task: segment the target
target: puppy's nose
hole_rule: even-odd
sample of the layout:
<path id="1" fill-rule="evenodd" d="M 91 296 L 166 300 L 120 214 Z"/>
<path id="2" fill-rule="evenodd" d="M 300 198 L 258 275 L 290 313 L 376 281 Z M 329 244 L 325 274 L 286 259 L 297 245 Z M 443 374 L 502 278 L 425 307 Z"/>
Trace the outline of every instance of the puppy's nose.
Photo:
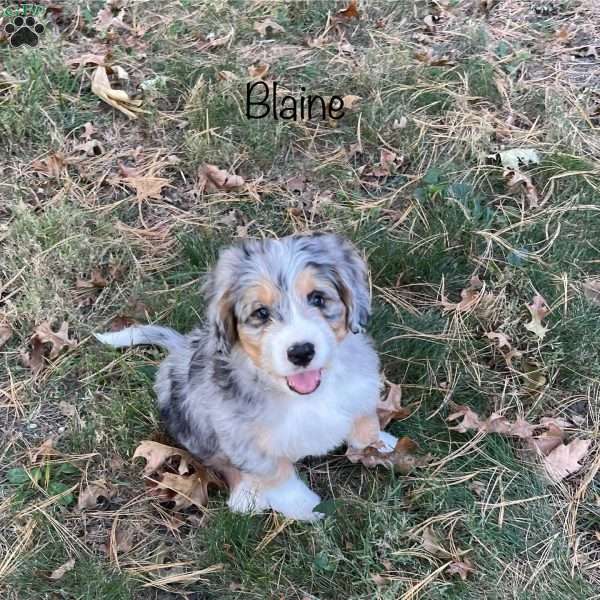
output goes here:
<path id="1" fill-rule="evenodd" d="M 288 348 L 287 353 L 289 361 L 295 365 L 303 367 L 307 366 L 311 361 L 315 354 L 315 346 L 311 343 L 306 342 L 304 343 L 295 344 Z"/>

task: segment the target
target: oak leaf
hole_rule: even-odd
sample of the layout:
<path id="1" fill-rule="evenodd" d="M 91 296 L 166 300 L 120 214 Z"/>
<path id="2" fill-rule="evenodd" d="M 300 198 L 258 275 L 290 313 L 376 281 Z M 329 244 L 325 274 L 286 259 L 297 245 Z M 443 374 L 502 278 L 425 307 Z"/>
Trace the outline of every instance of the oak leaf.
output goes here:
<path id="1" fill-rule="evenodd" d="M 529 203 L 530 208 L 535 208 L 539 206 L 539 198 L 535 187 L 530 177 L 516 169 L 505 170 L 504 176 L 507 180 L 507 183 L 509 187 L 513 188 L 521 184 L 525 191 L 525 195 Z"/>
<path id="2" fill-rule="evenodd" d="M 47 343 L 51 343 L 50 358 L 52 359 L 56 358 L 63 349 L 73 347 L 76 345 L 76 341 L 69 338 L 68 335 L 68 322 L 64 321 L 57 332 L 53 331 L 49 322 L 48 321 L 44 321 L 36 328 L 32 337 L 38 340 L 43 344 Z"/>
<path id="3" fill-rule="evenodd" d="M 64 173 L 69 162 L 62 152 L 56 152 L 42 159 L 32 161 L 31 165 L 33 169 L 49 177 L 60 178 Z"/>
<path id="4" fill-rule="evenodd" d="M 131 99 L 125 91 L 121 90 L 116 90 L 111 87 L 105 66 L 98 66 L 96 69 L 92 78 L 91 87 L 92 92 L 105 102 L 126 115 L 131 119 L 137 119 L 137 114 L 144 112 L 141 108 L 142 100 Z"/>
<path id="5" fill-rule="evenodd" d="M 542 320 L 546 317 L 549 312 L 549 309 L 543 297 L 539 294 L 534 296 L 532 304 L 527 307 L 531 314 L 531 321 L 525 325 L 526 329 L 536 334 L 541 339 L 543 339 L 548 329 L 542 324 Z"/>
<path id="6" fill-rule="evenodd" d="M 481 281 L 478 276 L 473 276 L 468 287 L 462 290 L 460 294 L 461 300 L 457 303 L 450 302 L 446 296 L 442 295 L 441 304 L 444 310 L 449 311 L 453 311 L 461 313 L 474 311 L 476 309 L 485 314 L 489 309 L 495 298 L 494 292 L 484 292 L 484 285 Z"/>
<path id="7" fill-rule="evenodd" d="M 543 463 L 546 470 L 547 474 L 551 481 L 558 482 L 570 475 L 580 470 L 582 466 L 580 462 L 585 456 L 591 444 L 591 440 L 575 439 L 568 444 L 560 444 L 555 448 L 543 459 Z"/>
<path id="8" fill-rule="evenodd" d="M 216 166 L 211 164 L 204 164 L 199 167 L 198 174 L 198 188 L 200 192 L 211 193 L 224 190 L 226 191 L 238 188 L 244 185 L 244 180 L 241 176 L 235 175 L 230 175 L 226 170 L 220 169 Z"/>
<path id="9" fill-rule="evenodd" d="M 168 187 L 172 187 L 166 178 L 149 175 L 141 175 L 139 176 L 122 178 L 122 181 L 125 185 L 133 189 L 136 193 L 136 198 L 139 203 L 150 198 L 160 199 L 163 188 Z"/>
<path id="10" fill-rule="evenodd" d="M 346 453 L 346 457 L 353 463 L 361 462 L 365 467 L 372 468 L 380 465 L 397 470 L 404 474 L 408 474 L 413 468 L 426 465 L 429 461 L 429 457 L 421 457 L 416 455 L 417 444 L 406 436 L 398 440 L 394 449 L 389 452 L 382 451 L 379 447 L 372 445 L 362 449 L 358 449 L 349 447 Z"/>
<path id="11" fill-rule="evenodd" d="M 252 65 L 248 67 L 248 72 L 251 77 L 255 79 L 263 79 L 268 72 L 270 67 L 270 65 L 266 63 L 257 63 L 256 65 Z"/>
<path id="12" fill-rule="evenodd" d="M 411 410 L 407 407 L 401 405 L 402 394 L 401 391 L 401 386 L 396 384 L 391 384 L 387 397 L 383 400 L 379 399 L 376 411 L 382 431 L 393 420 L 401 420 L 406 418 L 411 415 Z"/>
<path id="13" fill-rule="evenodd" d="M 458 574 L 462 581 L 466 581 L 468 577 L 474 570 L 473 563 L 469 559 L 465 558 L 464 560 L 456 561 L 451 562 L 445 572 L 451 575 L 454 574 Z"/>
<path id="14" fill-rule="evenodd" d="M 151 441 L 142 441 L 134 453 L 134 458 L 141 457 L 146 460 L 144 474 L 155 488 L 155 495 L 174 502 L 177 509 L 182 509 L 194 505 L 200 507 L 206 506 L 208 499 L 208 486 L 223 488 L 225 484 L 217 475 L 184 450 Z"/>
<path id="15" fill-rule="evenodd" d="M 98 480 L 90 484 L 80 493 L 77 506 L 79 510 L 90 509 L 100 509 L 106 507 L 114 496 L 116 492 L 114 488 L 109 484 L 102 480 Z"/>
<path id="16" fill-rule="evenodd" d="M 75 559 L 71 558 L 59 567 L 54 570 L 50 575 L 49 578 L 53 580 L 60 580 L 66 573 L 74 568 L 75 564 Z"/>

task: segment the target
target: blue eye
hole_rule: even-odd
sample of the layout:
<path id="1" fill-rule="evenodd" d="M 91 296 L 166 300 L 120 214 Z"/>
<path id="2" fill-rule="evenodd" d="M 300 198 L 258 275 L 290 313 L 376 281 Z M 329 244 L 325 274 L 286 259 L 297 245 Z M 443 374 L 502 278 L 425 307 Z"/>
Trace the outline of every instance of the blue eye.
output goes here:
<path id="1" fill-rule="evenodd" d="M 308 295 L 307 300 L 310 305 L 318 308 L 322 308 L 325 306 L 326 302 L 325 296 L 321 292 L 313 291 Z"/>
<path id="2" fill-rule="evenodd" d="M 263 322 L 268 320 L 270 316 L 270 314 L 269 310 L 265 307 L 260 307 L 252 313 L 252 317 L 253 317 Z"/>

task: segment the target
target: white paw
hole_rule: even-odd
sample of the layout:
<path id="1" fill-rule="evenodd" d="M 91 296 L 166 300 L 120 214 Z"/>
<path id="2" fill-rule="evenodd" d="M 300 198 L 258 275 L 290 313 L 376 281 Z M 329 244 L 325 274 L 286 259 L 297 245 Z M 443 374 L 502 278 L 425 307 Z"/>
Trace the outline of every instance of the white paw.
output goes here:
<path id="1" fill-rule="evenodd" d="M 386 452 L 390 452 L 393 451 L 395 447 L 398 440 L 396 437 L 384 431 L 379 431 L 379 441 L 384 444 L 384 448 L 380 449 Z"/>
<path id="2" fill-rule="evenodd" d="M 247 482 L 242 480 L 231 492 L 227 502 L 229 507 L 233 512 L 248 513 L 261 511 L 266 509 L 269 505 L 263 495 L 258 492 L 256 488 L 252 486 Z"/>
<path id="3" fill-rule="evenodd" d="M 324 514 L 313 512 L 313 510 L 321 501 L 320 497 L 312 491 L 295 475 L 288 480 L 276 487 L 270 489 L 265 492 L 265 498 L 272 509 L 283 514 L 286 517 L 304 521 L 314 521 L 323 518 Z"/>

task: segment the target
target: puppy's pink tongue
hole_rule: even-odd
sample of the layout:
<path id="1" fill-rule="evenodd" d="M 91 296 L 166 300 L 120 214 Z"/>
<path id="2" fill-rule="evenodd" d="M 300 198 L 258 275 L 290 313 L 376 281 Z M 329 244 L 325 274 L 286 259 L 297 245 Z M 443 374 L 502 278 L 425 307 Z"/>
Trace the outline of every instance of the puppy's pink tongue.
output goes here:
<path id="1" fill-rule="evenodd" d="M 321 375 L 320 369 L 316 369 L 292 375 L 286 377 L 287 383 L 290 388 L 300 394 L 309 394 L 316 390 L 320 383 Z"/>

